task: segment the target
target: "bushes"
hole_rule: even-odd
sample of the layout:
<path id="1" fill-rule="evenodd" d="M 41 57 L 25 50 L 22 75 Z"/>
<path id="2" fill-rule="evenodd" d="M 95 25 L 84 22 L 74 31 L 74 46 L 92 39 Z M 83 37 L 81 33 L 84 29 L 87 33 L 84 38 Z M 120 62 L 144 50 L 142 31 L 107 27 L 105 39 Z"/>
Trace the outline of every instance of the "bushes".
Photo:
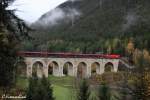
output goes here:
<path id="1" fill-rule="evenodd" d="M 100 83 L 105 81 L 107 83 L 115 82 L 120 81 L 123 79 L 123 74 L 119 72 L 117 73 L 109 72 L 105 72 L 107 73 L 103 73 L 102 75 L 97 74 L 90 77 L 92 78 L 90 78 L 93 84 L 94 83 L 100 84 Z"/>
<path id="2" fill-rule="evenodd" d="M 86 79 L 83 79 L 79 87 L 78 95 L 77 96 L 77 100 L 88 100 L 90 95 L 89 88 L 89 84 L 88 84 Z"/>
<path id="3" fill-rule="evenodd" d="M 96 89 L 93 88 L 93 86 L 89 84 L 87 80 L 85 79 L 83 79 L 79 87 L 77 96 L 77 100 L 120 100 L 121 97 L 120 92 L 116 91 L 117 90 L 112 90 L 111 88 L 107 83 L 103 82 L 99 85 L 98 85 L 95 87 Z M 94 91 L 92 90 L 94 89 Z"/>
<path id="4" fill-rule="evenodd" d="M 32 77 L 34 78 L 30 78 L 29 82 L 29 86 L 27 90 L 27 96 L 26 100 L 54 100 L 53 95 L 53 91 L 51 85 L 48 80 L 48 78 L 47 80 L 44 76 L 42 79 L 38 79 L 37 77 Z"/>
<path id="5" fill-rule="evenodd" d="M 99 88 L 98 94 L 99 100 L 110 100 L 111 96 L 110 90 L 109 86 L 104 83 L 99 87 Z"/>

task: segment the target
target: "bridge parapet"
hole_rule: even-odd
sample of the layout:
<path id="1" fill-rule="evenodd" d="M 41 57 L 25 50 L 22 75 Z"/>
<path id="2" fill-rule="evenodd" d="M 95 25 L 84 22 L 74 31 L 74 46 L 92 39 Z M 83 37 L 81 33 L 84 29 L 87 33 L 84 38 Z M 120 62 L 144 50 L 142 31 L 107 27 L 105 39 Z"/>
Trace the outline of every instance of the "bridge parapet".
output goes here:
<path id="1" fill-rule="evenodd" d="M 120 59 L 120 55 L 114 54 L 86 54 L 72 53 L 57 53 L 43 52 L 18 52 L 18 55 L 26 57 L 44 57 L 59 58 L 98 58 L 96 59 L 100 58 L 103 59 L 101 58 L 108 59 Z"/>

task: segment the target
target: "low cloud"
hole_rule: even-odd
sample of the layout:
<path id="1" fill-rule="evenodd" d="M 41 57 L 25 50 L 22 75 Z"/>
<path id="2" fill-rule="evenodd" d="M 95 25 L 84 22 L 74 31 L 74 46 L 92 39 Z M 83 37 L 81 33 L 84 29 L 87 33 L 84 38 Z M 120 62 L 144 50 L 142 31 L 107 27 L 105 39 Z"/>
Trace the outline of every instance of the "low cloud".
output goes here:
<path id="1" fill-rule="evenodd" d="M 67 10 L 70 12 L 66 13 L 66 17 L 70 19 L 75 19 L 75 17 L 77 17 L 81 15 L 81 13 L 75 9 L 74 8 L 72 9 Z"/>
<path id="2" fill-rule="evenodd" d="M 54 25 L 58 24 L 57 21 L 63 19 L 65 16 L 65 14 L 62 9 L 57 8 L 47 13 L 46 15 L 42 16 L 41 20 L 40 18 L 40 23 L 44 25 L 49 25 L 47 24 Z"/>
<path id="3" fill-rule="evenodd" d="M 80 0 L 68 0 L 73 2 L 78 1 L 82 1 Z"/>
<path id="4" fill-rule="evenodd" d="M 36 24 L 39 24 L 43 26 L 44 25 L 53 26 L 59 24 L 60 24 L 61 20 L 65 19 L 65 18 L 69 20 L 75 20 L 75 18 L 80 16 L 81 14 L 79 11 L 74 8 L 68 8 L 67 11 L 64 11 L 64 10 L 60 8 L 57 8 L 53 10 L 42 16 L 40 20 L 38 20 Z"/>
<path id="5" fill-rule="evenodd" d="M 131 26 L 136 25 L 138 18 L 138 17 L 135 13 L 131 12 L 133 13 L 129 12 L 130 13 L 126 13 L 128 14 L 124 17 L 125 21 L 125 22 L 122 27 L 123 31 L 124 31 L 128 30 Z"/>

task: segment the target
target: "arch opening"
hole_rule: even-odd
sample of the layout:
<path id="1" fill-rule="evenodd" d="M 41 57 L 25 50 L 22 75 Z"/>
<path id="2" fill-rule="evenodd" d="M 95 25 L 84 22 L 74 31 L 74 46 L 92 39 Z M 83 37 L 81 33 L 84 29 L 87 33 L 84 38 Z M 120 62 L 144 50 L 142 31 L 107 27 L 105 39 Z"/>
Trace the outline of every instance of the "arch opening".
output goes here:
<path id="1" fill-rule="evenodd" d="M 63 67 L 63 75 L 68 76 L 66 75 L 73 76 L 73 64 L 70 62 L 66 62 Z"/>
<path id="2" fill-rule="evenodd" d="M 39 77 L 42 77 L 44 74 L 43 66 L 44 68 L 44 66 L 42 62 L 38 61 L 34 63 L 32 67 L 32 76 L 36 76 L 35 75 Z"/>
<path id="3" fill-rule="evenodd" d="M 114 70 L 114 68 L 113 63 L 109 62 L 105 64 L 105 72 L 113 72 Z"/>
<path id="4" fill-rule="evenodd" d="M 87 67 L 86 63 L 82 62 L 80 62 L 77 67 L 77 77 L 82 78 L 86 77 L 87 75 Z"/>
<path id="5" fill-rule="evenodd" d="M 57 62 L 55 61 L 53 61 L 49 64 L 48 69 L 48 75 L 51 75 L 58 76 L 59 72 L 59 66 Z"/>
<path id="6" fill-rule="evenodd" d="M 100 70 L 100 64 L 98 62 L 94 62 L 93 64 L 92 62 L 91 69 L 91 75 L 94 75 L 99 74 Z"/>
<path id="7" fill-rule="evenodd" d="M 26 77 L 27 73 L 27 66 L 25 62 L 23 61 L 18 63 L 17 64 L 17 74 L 21 76 L 22 77 Z"/>

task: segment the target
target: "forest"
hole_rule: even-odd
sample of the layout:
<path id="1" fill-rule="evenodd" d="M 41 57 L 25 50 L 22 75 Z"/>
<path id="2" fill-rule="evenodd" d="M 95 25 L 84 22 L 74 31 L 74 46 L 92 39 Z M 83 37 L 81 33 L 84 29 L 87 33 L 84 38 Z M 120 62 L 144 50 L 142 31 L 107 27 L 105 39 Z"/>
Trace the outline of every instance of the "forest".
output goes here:
<path id="1" fill-rule="evenodd" d="M 62 9 L 67 15 L 69 9 L 75 9 L 82 14 L 70 20 L 67 16 L 62 19 L 58 20 L 56 25 L 51 25 L 52 23 L 43 24 L 46 19 L 48 14 L 51 14 L 51 11 L 45 14 L 37 21 L 30 26 L 35 30 L 29 34 L 33 39 L 22 42 L 23 46 L 22 50 L 31 51 L 35 50 L 40 51 L 61 52 L 70 52 L 91 53 L 98 53 L 102 52 L 107 53 L 117 53 L 123 55 L 125 54 L 125 50 L 129 42 L 132 42 L 134 46 L 134 49 L 139 49 L 139 50 L 143 49 L 150 50 L 150 46 L 148 45 L 150 42 L 150 34 L 149 36 L 150 28 L 150 23 L 149 25 L 150 18 L 150 14 L 148 9 L 150 8 L 149 4 L 150 4 L 148 0 L 125 0 L 127 1 L 121 0 L 107 0 L 94 0 L 90 1 L 86 0 L 78 0 L 73 2 L 69 1 L 62 4 L 56 8 Z"/>
<path id="2" fill-rule="evenodd" d="M 12 4 L 15 0 L 1 0 L 0 3 L 0 72 L 0 96 L 4 94 L 16 95 L 16 96 L 20 93 L 26 96 L 26 100 L 60 100 L 59 96 L 63 96 L 65 95 L 64 100 L 71 100 L 65 97 L 71 97 L 73 93 L 75 96 L 72 100 L 76 99 L 77 100 L 95 100 L 149 100 L 150 96 L 150 34 L 150 11 L 149 13 L 150 5 L 150 0 L 74 0 L 68 1 L 60 5 L 53 10 L 48 12 L 44 14 L 35 22 L 30 25 L 26 24 L 26 22 L 19 18 L 15 14 L 15 10 L 8 10 L 7 7 Z M 39 79 L 36 74 L 32 74 L 32 77 L 26 77 L 26 66 L 22 66 L 23 57 L 18 56 L 17 53 L 20 51 L 31 51 L 36 52 L 36 51 L 59 52 L 81 53 L 102 54 L 118 54 L 122 55 L 120 59 L 125 59 L 127 64 L 134 66 L 133 70 L 125 68 L 115 73 L 113 72 L 106 72 L 101 75 L 94 73 L 94 75 L 88 78 L 84 79 L 79 79 L 74 77 L 66 76 L 62 77 L 48 76 L 48 78 L 43 77 Z M 51 19 L 52 14 L 58 14 L 59 11 L 60 16 L 56 19 Z M 118 66 L 124 67 L 122 64 Z M 64 91 L 64 94 L 61 92 Z"/>

